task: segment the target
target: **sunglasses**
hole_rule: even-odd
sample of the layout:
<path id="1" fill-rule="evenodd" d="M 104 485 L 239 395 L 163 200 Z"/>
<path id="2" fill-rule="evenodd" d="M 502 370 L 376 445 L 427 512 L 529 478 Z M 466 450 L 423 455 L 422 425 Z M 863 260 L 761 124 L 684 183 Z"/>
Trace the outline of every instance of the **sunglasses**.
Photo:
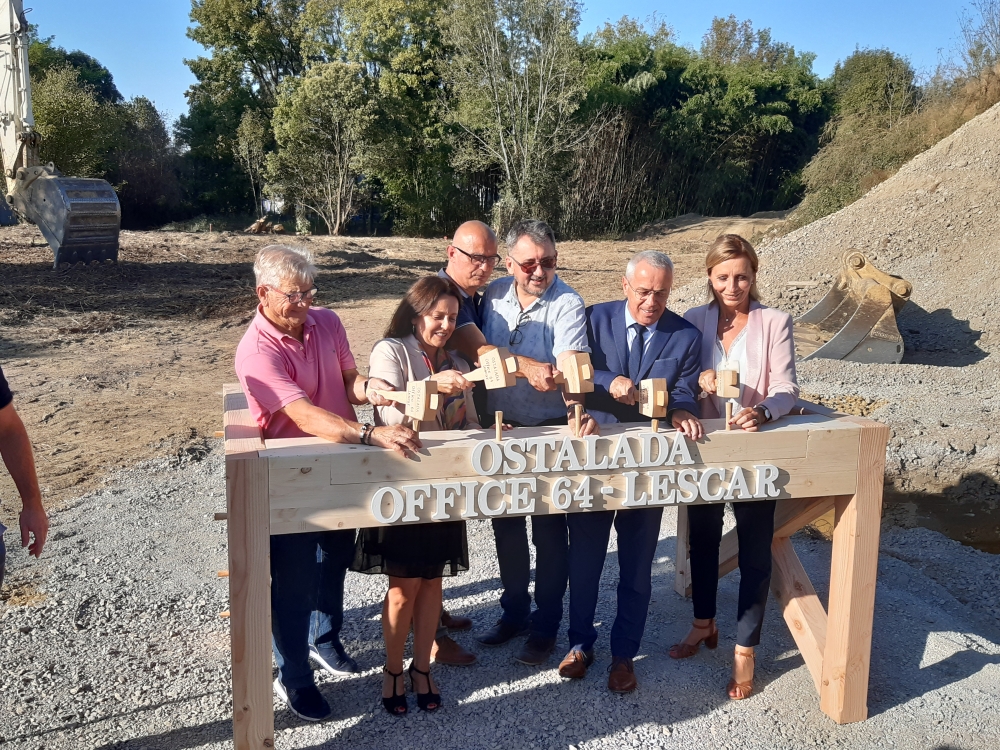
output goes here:
<path id="1" fill-rule="evenodd" d="M 546 271 L 555 269 L 557 265 L 557 255 L 546 257 L 539 260 L 531 260 L 525 263 L 520 262 L 508 255 L 511 260 L 520 267 L 523 272 L 529 275 L 533 274 L 536 268 L 540 267 Z"/>
<path id="2" fill-rule="evenodd" d="M 515 327 L 509 338 L 509 346 L 514 346 L 518 344 L 523 340 L 524 334 L 520 327 L 530 321 L 529 315 L 526 311 L 522 311 L 517 318 Z"/>

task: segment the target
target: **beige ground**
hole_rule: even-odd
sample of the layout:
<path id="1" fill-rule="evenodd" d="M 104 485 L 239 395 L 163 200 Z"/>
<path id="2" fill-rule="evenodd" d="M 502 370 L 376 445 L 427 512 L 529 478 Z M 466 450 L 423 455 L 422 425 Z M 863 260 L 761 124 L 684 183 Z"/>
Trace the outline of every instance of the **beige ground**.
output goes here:
<path id="1" fill-rule="evenodd" d="M 57 504 L 100 483 L 110 470 L 150 457 L 202 451 L 221 423 L 221 384 L 235 380 L 232 366 L 234 350 L 254 310 L 252 261 L 256 251 L 276 238 L 220 234 L 123 232 L 120 265 L 52 271 L 51 252 L 33 226 L 0 229 L 0 363 L 16 394 L 16 404 L 33 439 L 44 497 Z M 398 238 L 295 238 L 317 255 L 321 301 L 342 315 L 354 350 L 362 366 L 399 298 L 416 277 L 439 269 L 447 241 Z M 619 297 L 621 271 L 633 251 L 652 248 L 668 251 L 677 263 L 676 285 L 687 283 L 700 274 L 706 244 L 724 231 L 765 231 L 776 219 L 683 219 L 677 226 L 660 225 L 633 241 L 568 242 L 560 245 L 560 276 L 592 303 Z M 17 497 L 5 472 L 0 479 L 0 498 Z M 0 520 L 11 522 L 15 507 L 8 501 L 0 509 Z"/>

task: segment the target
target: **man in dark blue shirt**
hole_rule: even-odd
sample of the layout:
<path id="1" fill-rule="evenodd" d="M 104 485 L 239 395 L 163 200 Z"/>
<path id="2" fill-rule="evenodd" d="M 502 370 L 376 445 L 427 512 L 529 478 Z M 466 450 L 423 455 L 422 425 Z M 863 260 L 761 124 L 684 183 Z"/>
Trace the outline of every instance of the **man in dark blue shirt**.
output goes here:
<path id="1" fill-rule="evenodd" d="M 30 440 L 24 426 L 13 405 L 13 395 L 0 368 L 0 455 L 14 481 L 22 501 L 22 507 L 19 520 L 22 547 L 29 546 L 29 554 L 39 557 L 44 546 L 48 530 L 48 519 L 42 504 Z M 3 540 L 4 526 L 0 522 L 0 588 L 3 582 L 6 557 L 6 550 Z"/>

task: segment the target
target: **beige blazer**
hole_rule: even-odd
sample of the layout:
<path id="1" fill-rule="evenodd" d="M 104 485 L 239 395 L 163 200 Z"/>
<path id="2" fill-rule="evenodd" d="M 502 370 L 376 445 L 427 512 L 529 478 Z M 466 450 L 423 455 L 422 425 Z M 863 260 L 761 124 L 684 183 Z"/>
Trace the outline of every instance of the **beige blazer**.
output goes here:
<path id="1" fill-rule="evenodd" d="M 406 384 L 413 380 L 426 380 L 432 375 L 426 365 L 415 336 L 411 335 L 401 339 L 383 339 L 376 343 L 369 358 L 369 377 L 382 379 L 391 384 L 394 390 L 401 391 L 406 390 Z M 405 404 L 396 403 L 387 407 L 374 407 L 376 425 L 396 425 L 404 423 Z M 480 427 L 472 395 L 472 390 L 468 388 L 465 392 L 467 418 L 470 428 L 476 429 Z M 457 369 L 463 373 L 469 372 L 469 366 L 462 357 L 451 351 L 451 358 Z M 421 431 L 440 429 L 436 421 L 425 421 L 420 424 Z"/>

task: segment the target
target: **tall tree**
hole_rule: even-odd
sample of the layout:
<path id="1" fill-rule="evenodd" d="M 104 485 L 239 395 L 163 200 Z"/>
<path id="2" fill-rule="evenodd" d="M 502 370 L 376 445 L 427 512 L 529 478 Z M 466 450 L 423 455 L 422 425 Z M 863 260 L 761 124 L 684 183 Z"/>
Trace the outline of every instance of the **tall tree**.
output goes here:
<path id="1" fill-rule="evenodd" d="M 268 159 L 269 184 L 271 192 L 294 204 L 300 204 L 321 218 L 326 224 L 330 234 L 340 234 L 356 209 L 357 187 L 362 168 L 376 105 L 371 93 L 365 89 L 363 71 L 360 65 L 332 62 L 315 65 L 300 79 L 283 86 L 273 118 L 274 133 L 278 148 Z"/>
<path id="2" fill-rule="evenodd" d="M 466 169 L 500 169 L 504 179 L 501 200 L 494 206 L 493 223 L 502 228 L 518 216 L 535 215 L 555 222 L 558 218 L 561 181 L 567 172 L 570 153 L 583 141 L 584 131 L 575 114 L 586 93 L 585 70 L 577 37 L 580 7 L 576 0 L 464 0 L 453 3 L 448 13 L 448 36 L 456 52 L 449 62 L 447 76 L 455 94 L 451 116 L 465 133 L 455 164 Z"/>

